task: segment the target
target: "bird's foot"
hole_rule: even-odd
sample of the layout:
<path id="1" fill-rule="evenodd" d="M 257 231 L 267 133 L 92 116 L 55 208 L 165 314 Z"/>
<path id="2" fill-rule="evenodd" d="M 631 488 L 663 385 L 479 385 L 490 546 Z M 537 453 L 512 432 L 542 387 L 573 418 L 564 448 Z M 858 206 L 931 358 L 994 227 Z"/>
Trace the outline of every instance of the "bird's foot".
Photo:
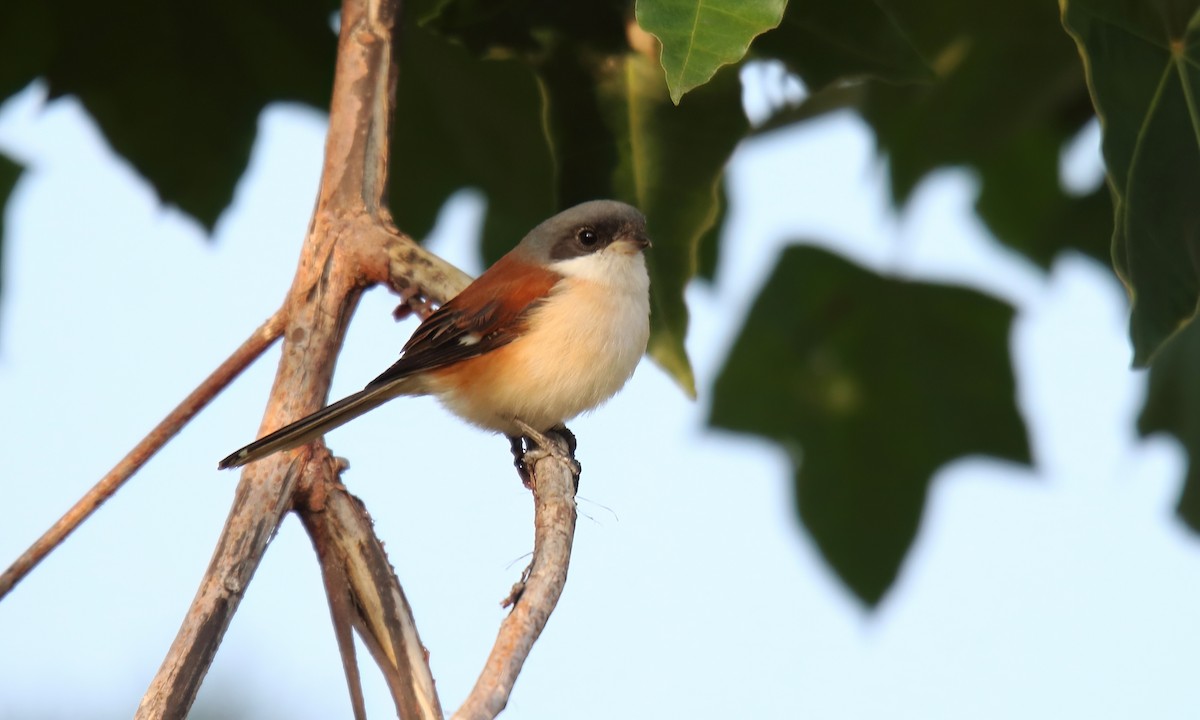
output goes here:
<path id="1" fill-rule="evenodd" d="M 520 436 L 507 436 L 510 443 L 510 449 L 514 459 L 514 466 L 523 484 L 527 488 L 532 488 L 532 479 L 529 468 L 525 460 L 524 438 Z"/>
<path id="2" fill-rule="evenodd" d="M 577 440 L 575 435 L 564 425 L 559 424 L 550 430 L 562 438 L 566 441 L 569 454 L 573 459 L 577 449 Z"/>
<path id="3" fill-rule="evenodd" d="M 523 432 L 523 436 L 509 436 L 510 447 L 514 457 L 514 464 L 525 486 L 532 489 L 532 480 L 531 469 L 540 460 L 553 455 L 567 464 L 575 478 L 576 486 L 582 470 L 580 463 L 573 457 L 578 443 L 575 437 L 564 425 L 557 426 L 549 431 L 550 437 L 518 419 L 516 422 Z"/>
<path id="4" fill-rule="evenodd" d="M 425 296 L 419 287 L 414 286 L 397 290 L 401 300 L 392 313 L 395 320 L 400 321 L 411 315 L 416 315 L 418 319 L 423 320 L 433 313 L 436 307 L 429 298 Z"/>

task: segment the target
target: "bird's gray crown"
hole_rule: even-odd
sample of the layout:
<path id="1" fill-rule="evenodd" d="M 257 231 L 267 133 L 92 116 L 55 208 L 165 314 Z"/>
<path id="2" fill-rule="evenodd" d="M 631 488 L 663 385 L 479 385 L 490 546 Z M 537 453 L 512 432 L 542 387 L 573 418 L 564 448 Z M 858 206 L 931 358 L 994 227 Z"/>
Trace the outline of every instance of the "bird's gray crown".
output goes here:
<path id="1" fill-rule="evenodd" d="M 649 244 L 646 238 L 645 217 L 635 208 L 622 202 L 611 200 L 595 200 L 576 205 L 553 216 L 535 227 L 521 242 L 522 251 L 543 262 L 565 260 L 598 252 L 620 239 L 629 239 L 643 247 Z"/>

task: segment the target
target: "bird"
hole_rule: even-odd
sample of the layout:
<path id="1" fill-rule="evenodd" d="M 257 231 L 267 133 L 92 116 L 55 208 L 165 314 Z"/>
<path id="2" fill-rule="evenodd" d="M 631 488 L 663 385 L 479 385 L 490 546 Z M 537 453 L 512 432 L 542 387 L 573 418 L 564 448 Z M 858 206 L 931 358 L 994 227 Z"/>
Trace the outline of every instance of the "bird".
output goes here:
<path id="1" fill-rule="evenodd" d="M 651 246 L 644 215 L 633 206 L 614 200 L 592 200 L 567 209 L 538 224 L 519 243 L 458 294 L 425 318 L 402 348 L 399 359 L 362 390 L 279 429 L 231 453 L 217 464 L 220 469 L 239 467 L 308 442 L 396 397 L 432 395 L 454 414 L 479 428 L 507 435 L 515 446 L 528 428 L 545 433 L 606 402 L 626 384 L 646 351 L 649 336 L 650 286 L 644 251 Z"/>

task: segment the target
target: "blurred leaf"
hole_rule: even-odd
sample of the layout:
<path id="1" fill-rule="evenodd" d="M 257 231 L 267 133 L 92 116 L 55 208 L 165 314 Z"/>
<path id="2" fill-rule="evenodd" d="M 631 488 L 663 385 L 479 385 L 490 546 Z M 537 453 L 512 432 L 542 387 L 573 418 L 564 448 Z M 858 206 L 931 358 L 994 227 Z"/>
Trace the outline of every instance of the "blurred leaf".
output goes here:
<path id="1" fill-rule="evenodd" d="M 483 234 L 483 254 L 489 264 L 517 244 L 527 232 L 555 211 L 553 166 L 543 126 L 541 89 L 529 67 L 516 60 L 485 60 L 476 58 L 464 48 L 410 24 L 403 38 L 392 153 L 391 206 L 400 227 L 418 238 L 428 233 L 445 198 L 463 186 L 476 186 L 487 195 L 488 205 Z"/>
<path id="2" fill-rule="evenodd" d="M 715 223 L 718 213 L 718 190 L 725 165 L 748 126 L 740 104 L 741 90 L 734 67 L 719 73 L 712 81 L 688 95 L 678 106 L 672 104 L 665 91 L 659 66 L 643 55 L 632 54 L 610 65 L 610 73 L 600 82 L 601 107 L 616 144 L 619 161 L 613 181 L 617 196 L 641 208 L 648 218 L 648 229 L 655 247 L 648 255 L 653 299 L 650 355 L 694 397 L 696 385 L 684 346 L 688 319 L 682 291 L 697 269 L 697 246 L 705 232 Z"/>
<path id="3" fill-rule="evenodd" d="M 862 104 L 866 91 L 863 82 L 851 82 L 830 84 L 812 93 L 806 95 L 801 102 L 774 108 L 772 114 L 763 122 L 753 128 L 751 135 L 765 134 L 779 129 L 792 128 L 795 124 L 845 109 L 858 109 Z"/>
<path id="4" fill-rule="evenodd" d="M 599 110 L 594 65 L 599 57 L 627 50 L 625 26 L 629 3 L 625 0 L 581 0 L 569 4 L 539 0 L 511 0 L 501 3 L 485 0 L 427 1 L 411 11 L 421 13 L 424 32 L 417 31 L 418 44 L 407 53 L 401 67 L 419 66 L 416 79 L 401 77 L 401 108 L 411 101 L 422 107 L 448 103 L 445 112 L 455 119 L 398 117 L 398 142 L 407 144 L 403 157 L 396 151 L 396 161 L 416 162 L 423 172 L 404 179 L 404 188 L 394 184 L 393 195 L 408 230 L 419 236 L 429 231 L 443 198 L 466 183 L 479 186 L 490 198 L 482 249 L 488 264 L 510 249 L 523 233 L 554 212 L 587 200 L 613 196 L 611 173 L 618 162 L 612 137 Z M 447 87 L 443 59 L 450 59 L 454 81 Z"/>
<path id="5" fill-rule="evenodd" d="M 1067 196 L 1039 226 L 1029 228 L 1028 236 L 1035 247 L 1078 251 L 1095 259 L 1107 266 L 1111 263 L 1111 238 L 1113 225 L 1113 209 L 1111 193 L 1105 183 L 1084 197 Z"/>
<path id="6" fill-rule="evenodd" d="M 478 55 L 499 51 L 509 54 L 538 55 L 546 45 L 548 40 L 567 40 L 572 47 L 585 47 L 606 52 L 620 52 L 627 49 L 626 22 L 630 0 L 573 0 L 569 2 L 554 0 L 440 0 L 424 0 L 439 7 L 421 15 L 424 26 L 445 37 L 460 41 Z"/>
<path id="7" fill-rule="evenodd" d="M 873 0 L 791 0 L 778 27 L 754 40 L 753 53 L 783 60 L 791 71 L 800 76 L 811 91 L 816 91 L 834 82 L 851 78 L 870 77 L 897 83 L 932 80 L 932 72 L 898 23 Z"/>
<path id="8" fill-rule="evenodd" d="M 788 0 L 636 0 L 636 18 L 641 28 L 657 37 L 662 44 L 661 59 L 672 101 L 677 104 L 685 93 L 708 82 L 722 66 L 741 61 L 754 37 L 778 25 Z"/>
<path id="9" fill-rule="evenodd" d="M 926 174 L 941 167 L 967 165 L 980 172 L 979 210 L 998 239 L 1045 266 L 1060 251 L 1081 246 L 1092 255 L 1099 241 L 1072 232 L 1049 234 L 1040 229 L 1080 210 L 1079 202 L 1064 193 L 1058 183 L 1058 153 L 1091 117 L 1091 108 L 1078 59 L 1056 16 L 1053 5 L 1042 0 L 1013 0 L 1003 3 L 943 3 L 936 12 L 912 0 L 876 0 L 928 61 L 935 74 L 930 82 L 901 85 L 865 82 L 861 112 L 875 131 L 881 151 L 887 154 L 894 200 L 901 205 Z"/>
<path id="10" fill-rule="evenodd" d="M 569 207 L 584 201 L 615 196 L 613 180 L 619 162 L 617 142 L 601 104 L 604 99 L 598 91 L 597 82 L 605 73 L 600 67 L 610 56 L 600 55 L 601 60 L 580 53 L 578 45 L 568 40 L 556 42 L 538 68 L 546 105 L 545 119 L 556 168 L 556 189 L 560 207 Z"/>
<path id="11" fill-rule="evenodd" d="M 151 183 L 163 201 L 178 206 L 210 229 L 232 198 L 234 186 L 247 164 L 259 113 L 269 102 L 293 100 L 324 108 L 330 95 L 336 40 L 328 22 L 335 4 L 324 0 L 258 0 L 254 2 L 222 0 L 200 3 L 167 3 L 139 0 L 99 3 L 70 0 L 57 3 L 12 3 L 23 23 L 3 33 L 16 43 L 0 46 L 0 89 L 11 91 L 24 83 L 21 77 L 30 73 L 46 77 L 52 96 L 77 95 L 114 149 Z M 24 6 L 46 6 L 44 13 Z"/>
<path id="12" fill-rule="evenodd" d="M 937 168 L 965 165 L 977 171 L 981 183 L 977 211 L 998 239 L 1045 267 L 1063 250 L 1073 249 L 1104 259 L 1112 222 L 1103 218 L 1105 199 L 1094 194 L 1082 200 L 1064 192 L 1059 179 L 1059 153 L 1092 115 L 1080 65 L 1051 5 L 1040 0 L 1015 0 L 1005 3 L 943 3 L 932 13 L 928 4 L 905 0 L 849 0 L 843 3 L 792 0 L 779 27 L 754 41 L 754 53 L 783 61 L 813 89 L 801 104 L 780 110 L 754 132 L 764 133 L 838 109 L 854 106 L 873 127 L 881 151 L 887 155 L 894 201 L 902 205 L 923 177 Z"/>
<path id="13" fill-rule="evenodd" d="M 58 40 L 54 32 L 51 3 L 35 2 L 2 2 L 0 6 L 0 102 L 23 89 L 43 72 L 54 53 Z"/>
<path id="14" fill-rule="evenodd" d="M 5 236 L 5 219 L 6 213 L 4 209 L 23 169 L 20 165 L 0 151 L 0 291 L 3 291 L 4 265 L 3 267 Z"/>
<path id="15" fill-rule="evenodd" d="M 1061 0 L 1063 22 L 1076 41 L 1086 67 L 1092 98 L 1103 123 L 1103 150 L 1116 200 L 1113 258 L 1116 269 L 1128 287 L 1132 300 L 1131 333 L 1136 364 L 1146 365 L 1161 346 L 1195 315 L 1200 294 L 1200 272 L 1195 261 L 1200 249 L 1200 203 L 1196 203 L 1200 179 L 1200 100 L 1200 72 L 1200 0 Z"/>
<path id="16" fill-rule="evenodd" d="M 1050 134 L 1060 145 L 1074 135 L 1091 114 L 1082 75 L 1068 38 L 1063 35 L 1052 5 L 1041 0 L 1013 0 L 1003 3 L 946 3 L 937 14 L 929 12 L 925 4 L 902 0 L 879 0 L 907 31 L 934 69 L 937 78 L 929 84 L 896 86 L 872 82 L 863 114 L 876 130 L 881 147 L 888 154 L 895 197 L 902 202 L 926 173 L 940 166 L 962 164 L 978 165 L 982 159 L 1005 154 L 1028 133 Z"/>
<path id="17" fill-rule="evenodd" d="M 1200 374 L 1196 370 L 1200 365 L 1200 324 L 1191 323 L 1169 341 L 1156 357 L 1150 370 L 1147 399 L 1138 422 L 1138 429 L 1143 436 L 1162 431 L 1175 436 L 1187 451 L 1189 459 L 1184 488 L 1176 510 L 1193 531 L 1200 532 Z"/>
<path id="18" fill-rule="evenodd" d="M 720 257 L 720 242 L 723 235 L 728 208 L 728 193 L 725 182 L 718 183 L 716 218 L 710 228 L 701 236 L 697 244 L 697 266 L 696 273 L 697 277 L 710 282 L 714 280 Z"/>
<path id="19" fill-rule="evenodd" d="M 1112 209 L 1109 189 L 1103 186 L 1083 197 L 1070 196 L 1063 190 L 1060 179 L 1059 156 L 1063 139 L 1051 133 L 1032 130 L 1010 141 L 1005 151 L 978 158 L 978 169 L 982 185 L 976 207 L 981 218 L 994 234 L 1044 268 L 1049 268 L 1058 253 L 1066 249 L 1075 249 L 1107 265 L 1111 262 Z"/>
<path id="20" fill-rule="evenodd" d="M 714 426 L 772 438 L 791 454 L 795 467 L 796 498 L 800 518 L 835 571 L 863 601 L 874 606 L 891 586 L 919 525 L 931 475 L 946 462 L 970 454 L 986 454 L 1028 463 L 1027 433 L 1015 406 L 1013 373 L 1007 347 L 1013 308 L 975 291 L 879 277 L 824 251 L 809 247 L 790 247 L 759 296 L 716 383 L 710 422 Z"/>

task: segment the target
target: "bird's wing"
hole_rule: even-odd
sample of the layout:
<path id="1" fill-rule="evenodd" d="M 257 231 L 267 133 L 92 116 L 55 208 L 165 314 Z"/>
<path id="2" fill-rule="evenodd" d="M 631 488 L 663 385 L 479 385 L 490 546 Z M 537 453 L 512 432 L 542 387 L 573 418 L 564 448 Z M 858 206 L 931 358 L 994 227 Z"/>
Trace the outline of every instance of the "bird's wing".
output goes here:
<path id="1" fill-rule="evenodd" d="M 511 342 L 523 332 L 530 313 L 546 298 L 561 276 L 553 272 L 512 258 L 507 254 L 477 280 L 427 318 L 417 329 L 405 345 L 398 361 L 365 387 L 370 389 L 428 370 L 442 367 L 490 352 Z"/>

